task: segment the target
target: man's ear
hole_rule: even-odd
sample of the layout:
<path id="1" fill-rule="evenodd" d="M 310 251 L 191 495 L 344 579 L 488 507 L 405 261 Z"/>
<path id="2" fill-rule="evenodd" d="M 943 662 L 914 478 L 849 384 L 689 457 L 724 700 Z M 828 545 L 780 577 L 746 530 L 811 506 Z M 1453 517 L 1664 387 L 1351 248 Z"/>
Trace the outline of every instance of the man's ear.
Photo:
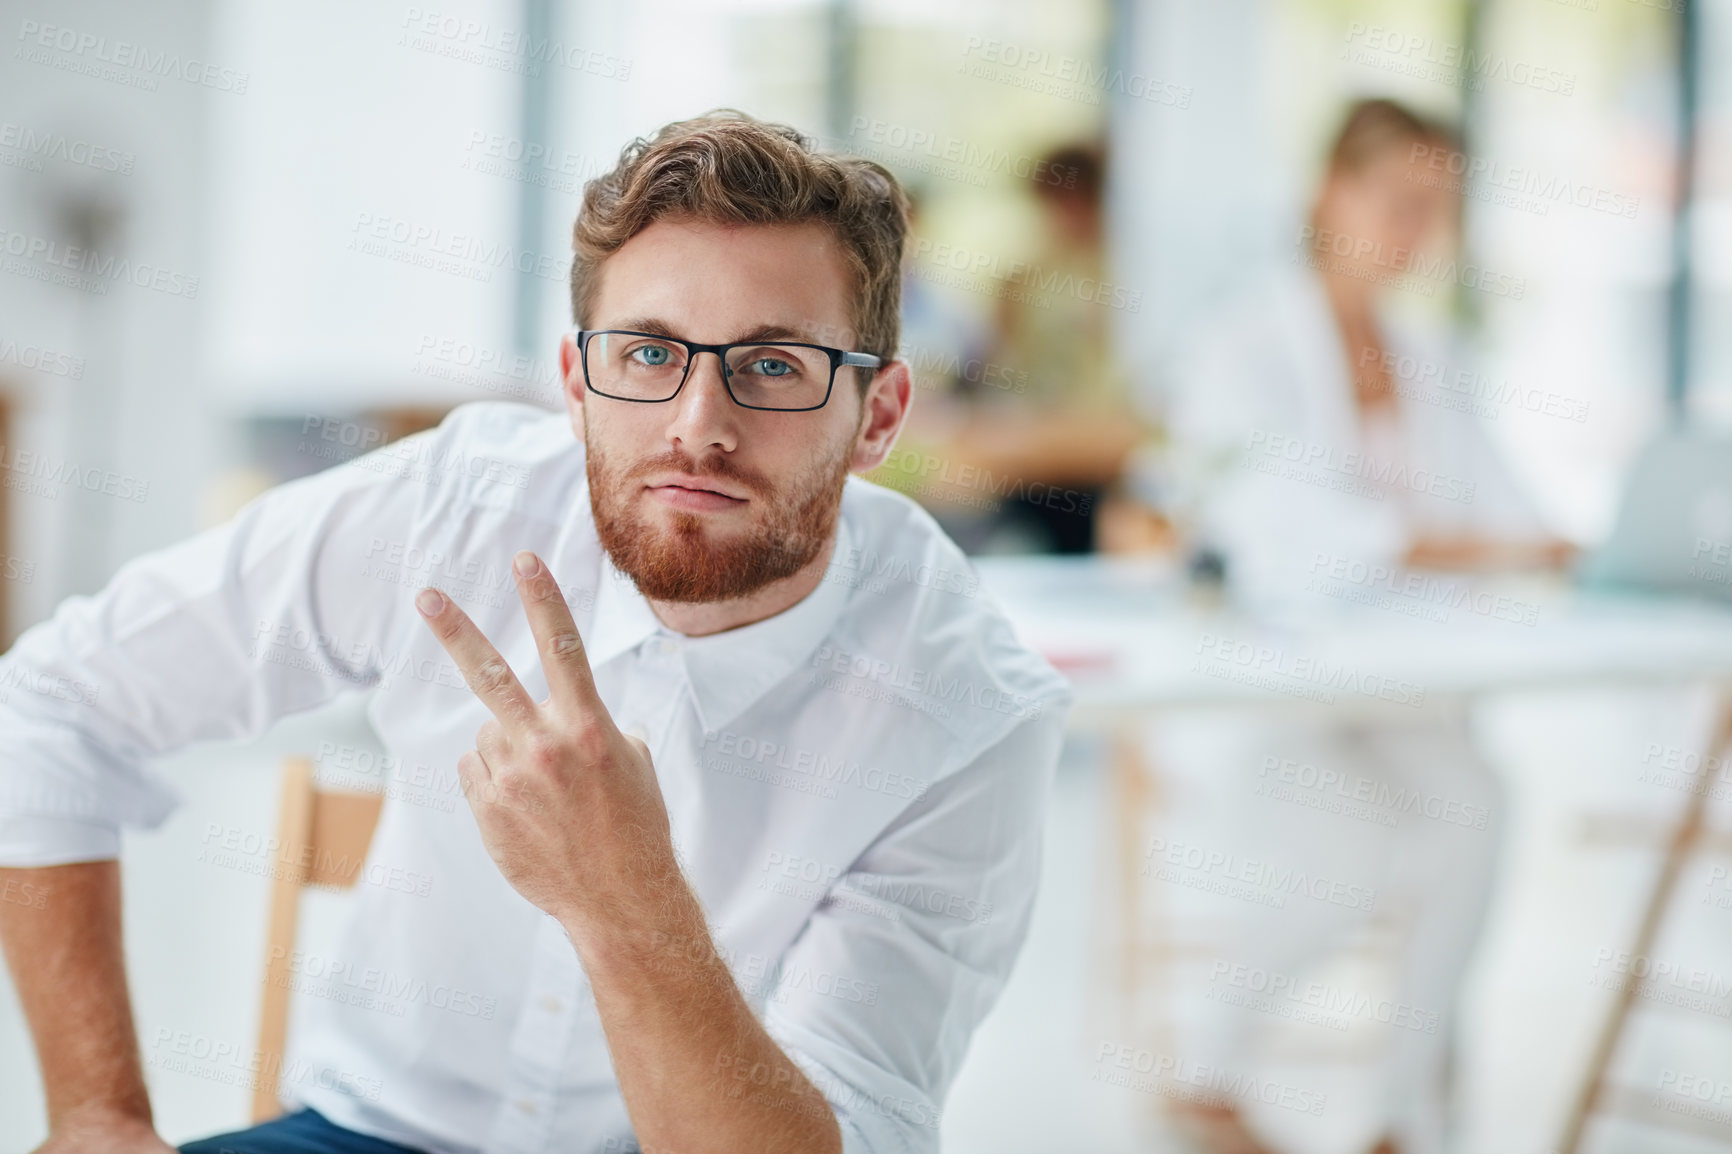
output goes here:
<path id="1" fill-rule="evenodd" d="M 849 470 L 858 473 L 867 473 L 881 465 L 888 456 L 907 417 L 913 394 L 911 373 L 907 362 L 895 359 L 876 372 L 864 395 L 861 426 L 856 436 Z"/>
<path id="2" fill-rule="evenodd" d="M 559 361 L 563 395 L 575 436 L 581 442 L 586 442 L 586 425 L 584 417 L 584 406 L 585 390 L 580 359 L 578 355 L 574 334 L 567 332 L 561 338 L 559 350 Z"/>

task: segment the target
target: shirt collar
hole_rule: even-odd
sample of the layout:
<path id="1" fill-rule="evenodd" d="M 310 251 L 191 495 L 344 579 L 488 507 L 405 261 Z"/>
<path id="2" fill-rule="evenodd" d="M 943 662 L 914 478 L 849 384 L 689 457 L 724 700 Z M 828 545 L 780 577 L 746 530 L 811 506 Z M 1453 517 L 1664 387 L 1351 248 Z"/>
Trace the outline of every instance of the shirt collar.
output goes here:
<path id="1" fill-rule="evenodd" d="M 778 614 L 755 623 L 713 635 L 692 638 L 664 627 L 632 580 L 619 572 L 603 551 L 594 618 L 587 648 L 592 667 L 599 667 L 657 635 L 676 641 L 704 728 L 713 732 L 732 721 L 806 660 L 830 632 L 847 600 L 849 585 L 832 577 L 852 549 L 852 536 L 845 516 L 838 516 L 836 540 L 827 575 L 805 598 Z"/>

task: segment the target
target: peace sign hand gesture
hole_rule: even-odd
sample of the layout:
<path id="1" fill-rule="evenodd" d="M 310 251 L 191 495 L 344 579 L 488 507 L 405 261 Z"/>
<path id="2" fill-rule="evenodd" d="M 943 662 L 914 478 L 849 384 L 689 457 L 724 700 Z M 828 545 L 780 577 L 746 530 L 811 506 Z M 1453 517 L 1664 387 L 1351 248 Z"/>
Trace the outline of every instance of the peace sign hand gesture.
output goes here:
<path id="1" fill-rule="evenodd" d="M 633 916 L 634 896 L 647 901 L 670 870 L 677 873 L 666 810 L 646 743 L 620 731 L 599 697 L 579 634 L 556 580 L 536 555 L 524 550 L 513 558 L 517 588 L 534 635 L 551 695 L 540 703 L 533 701 L 503 657 L 455 602 L 432 587 L 417 594 L 417 607 L 476 695 L 493 715 L 478 731 L 474 748 L 460 756 L 456 768 L 487 849 L 507 880 L 529 901 L 562 921 L 570 933 L 603 917 L 615 925 Z"/>

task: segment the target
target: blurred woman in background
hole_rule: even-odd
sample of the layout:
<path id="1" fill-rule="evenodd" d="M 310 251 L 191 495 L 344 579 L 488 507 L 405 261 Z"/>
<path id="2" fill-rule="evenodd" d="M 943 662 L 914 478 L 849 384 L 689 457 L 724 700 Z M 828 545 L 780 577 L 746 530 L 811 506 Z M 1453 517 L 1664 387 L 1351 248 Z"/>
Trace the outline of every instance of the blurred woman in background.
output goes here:
<path id="1" fill-rule="evenodd" d="M 1456 401 L 1452 349 L 1395 316 L 1404 289 L 1426 296 L 1453 293 L 1463 273 L 1454 262 L 1416 259 L 1455 221 L 1460 204 L 1447 161 L 1461 150 L 1454 131 L 1384 99 L 1354 104 L 1335 138 L 1312 210 L 1289 259 L 1202 328 L 1180 367 L 1168 406 L 1170 515 L 1196 546 L 1220 557 L 1235 600 L 1267 625 L 1369 611 L 1339 574 L 1460 566 L 1503 569 L 1563 557 L 1501 463 L 1479 417 Z M 1281 909 L 1157 885 L 1179 935 L 1206 943 L 1192 981 L 1182 971 L 1174 1022 L 1181 1054 L 1234 1071 L 1256 1061 L 1253 1042 L 1272 1020 L 1265 1006 L 1233 1004 L 1232 966 L 1297 980 L 1325 973 L 1376 1003 L 1408 1008 L 1399 1023 L 1351 1020 L 1347 1030 L 1380 1032 L 1383 1118 L 1368 1145 L 1381 1154 L 1437 1154 L 1444 1138 L 1453 1004 L 1491 892 L 1502 812 L 1496 780 L 1474 746 L 1461 712 L 1433 703 L 1406 716 L 1363 720 L 1275 712 L 1165 719 L 1149 731 L 1146 752 L 1170 794 L 1162 835 L 1374 892 L 1370 909 L 1291 895 Z M 1179 1119 L 1197 1148 L 1215 1154 L 1265 1154 L 1282 1148 L 1231 1103 L 1181 1108 Z M 1319 780 L 1343 782 L 1369 804 L 1334 813 L 1307 792 Z M 1341 961 L 1348 946 L 1385 958 L 1388 984 Z"/>

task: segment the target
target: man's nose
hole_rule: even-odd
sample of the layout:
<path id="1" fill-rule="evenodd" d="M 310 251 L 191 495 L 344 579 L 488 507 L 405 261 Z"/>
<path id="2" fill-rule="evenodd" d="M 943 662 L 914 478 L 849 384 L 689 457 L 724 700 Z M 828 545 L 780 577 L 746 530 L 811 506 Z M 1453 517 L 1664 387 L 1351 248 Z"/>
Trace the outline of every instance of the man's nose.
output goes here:
<path id="1" fill-rule="evenodd" d="M 723 379 L 723 364 L 719 355 L 700 353 L 691 365 L 684 385 L 672 403 L 674 411 L 666 432 L 669 440 L 696 454 L 714 446 L 730 453 L 737 447 L 737 421 L 740 408 L 733 402 Z"/>

